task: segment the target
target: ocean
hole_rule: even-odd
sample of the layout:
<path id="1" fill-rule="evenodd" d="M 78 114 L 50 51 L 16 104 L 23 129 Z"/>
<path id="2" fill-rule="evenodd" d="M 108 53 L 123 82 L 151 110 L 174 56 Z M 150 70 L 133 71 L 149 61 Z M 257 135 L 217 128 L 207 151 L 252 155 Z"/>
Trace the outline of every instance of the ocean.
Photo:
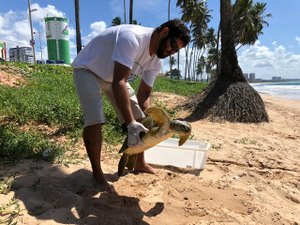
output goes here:
<path id="1" fill-rule="evenodd" d="M 290 99 L 296 99 L 300 100 L 300 81 L 295 81 L 291 82 L 279 82 L 259 83 L 251 83 L 251 86 L 256 90 L 261 93 L 266 93 L 275 96 L 277 96 Z"/>

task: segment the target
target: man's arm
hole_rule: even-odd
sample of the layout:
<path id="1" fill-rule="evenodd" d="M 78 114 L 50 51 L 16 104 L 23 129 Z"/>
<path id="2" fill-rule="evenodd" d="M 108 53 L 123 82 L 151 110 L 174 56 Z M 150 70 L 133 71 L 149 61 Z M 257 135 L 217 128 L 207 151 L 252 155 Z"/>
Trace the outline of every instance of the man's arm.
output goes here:
<path id="1" fill-rule="evenodd" d="M 133 114 L 132 114 L 129 95 L 126 87 L 126 83 L 129 76 L 131 72 L 131 69 L 115 61 L 114 66 L 114 76 L 112 86 L 114 96 L 116 100 L 116 103 L 118 107 L 122 114 L 126 124 L 128 124 L 132 121 L 134 120 Z"/>
<path id="2" fill-rule="evenodd" d="M 151 103 L 151 95 L 152 87 L 148 86 L 142 79 L 138 90 L 137 95 L 138 102 L 140 106 L 143 111 L 149 107 L 150 107 Z"/>
<path id="3" fill-rule="evenodd" d="M 148 129 L 144 127 L 141 123 L 135 121 L 131 108 L 131 105 L 129 96 L 126 85 L 126 82 L 131 72 L 131 70 L 125 66 L 117 62 L 115 62 L 114 73 L 113 83 L 112 85 L 114 97 L 115 97 L 117 105 L 122 114 L 128 129 L 128 141 L 127 139 L 128 146 L 134 146 L 140 144 L 141 144 L 140 135 L 139 137 L 140 132 L 148 132 Z"/>

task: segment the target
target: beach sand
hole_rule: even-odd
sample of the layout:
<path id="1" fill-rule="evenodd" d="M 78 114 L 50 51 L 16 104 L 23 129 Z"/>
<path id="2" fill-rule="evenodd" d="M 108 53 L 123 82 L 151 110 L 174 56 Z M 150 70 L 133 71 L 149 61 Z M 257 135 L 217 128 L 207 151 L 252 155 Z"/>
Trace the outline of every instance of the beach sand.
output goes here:
<path id="1" fill-rule="evenodd" d="M 116 151 L 104 151 L 102 156 L 103 168 L 107 178 L 119 195 L 100 193 L 94 187 L 89 161 L 85 159 L 79 164 L 66 166 L 52 164 L 43 161 L 23 160 L 15 165 L 7 166 L 0 168 L 0 177 L 16 175 L 11 189 L 6 195 L 0 194 L 0 203 L 5 204 L 15 197 L 16 201 L 8 210 L 14 210 L 15 205 L 19 205 L 21 215 L 14 219 L 20 224 L 37 225 L 64 224 L 113 225 L 117 224 L 186 225 L 222 224 L 231 225 L 239 224 L 248 225 L 300 225 L 300 101 L 276 98 L 268 95 L 262 95 L 270 118 L 270 122 L 258 124 L 222 123 L 215 123 L 204 121 L 192 122 L 194 139 L 208 141 L 211 145 L 205 166 L 202 171 L 180 169 L 173 167 L 157 167 L 157 176 L 149 174 L 137 174 L 129 173 L 119 178 L 116 174 L 119 157 Z M 182 101 L 183 97 L 169 96 L 169 100 L 163 102 Z M 156 95 L 154 101 L 158 104 L 162 96 Z"/>

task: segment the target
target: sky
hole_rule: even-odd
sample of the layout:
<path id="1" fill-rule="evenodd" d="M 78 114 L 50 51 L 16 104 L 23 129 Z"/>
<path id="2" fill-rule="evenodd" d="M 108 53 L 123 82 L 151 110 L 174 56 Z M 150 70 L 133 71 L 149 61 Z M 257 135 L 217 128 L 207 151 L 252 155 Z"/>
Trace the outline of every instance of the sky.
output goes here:
<path id="1" fill-rule="evenodd" d="M 272 17 L 266 19 L 270 26 L 264 28 L 263 33 L 254 45 L 241 47 L 237 52 L 239 64 L 244 73 L 256 73 L 256 78 L 269 79 L 274 76 L 280 76 L 285 79 L 296 78 L 300 78 L 300 30 L 299 26 L 300 16 L 300 0 L 294 0 L 283 1 L 273 0 L 261 0 L 258 2 L 263 2 L 267 3 L 267 8 L 266 13 L 271 13 Z M 44 18 L 48 16 L 59 16 L 66 17 L 69 21 L 70 44 L 71 60 L 76 57 L 75 12 L 74 7 L 74 0 L 31 0 L 31 9 L 37 9 L 32 12 L 33 28 L 35 33 L 36 49 L 36 55 L 37 59 L 47 59 L 47 51 Z M 28 0 L 0 0 L 0 41 L 6 42 L 7 48 L 19 46 L 29 46 L 29 41 L 31 38 L 28 11 Z M 124 0 L 82 0 L 80 3 L 80 15 L 82 43 L 85 45 L 93 38 L 106 28 L 110 26 L 113 18 L 119 16 L 124 21 Z M 167 10 L 168 6 L 168 0 L 134 0 L 133 9 L 133 19 L 137 20 L 141 25 L 151 27 L 156 27 L 168 20 Z M 209 10 L 211 10 L 212 19 L 209 25 L 216 29 L 220 18 L 219 11 L 219 0 L 207 0 Z M 171 18 L 181 18 L 180 9 L 175 6 L 177 1 L 171 0 Z M 126 0 L 126 22 L 129 23 L 129 0 Z M 185 52 L 182 49 L 180 53 L 182 55 L 180 64 L 184 65 Z M 169 68 L 167 59 L 164 62 L 164 72 Z"/>

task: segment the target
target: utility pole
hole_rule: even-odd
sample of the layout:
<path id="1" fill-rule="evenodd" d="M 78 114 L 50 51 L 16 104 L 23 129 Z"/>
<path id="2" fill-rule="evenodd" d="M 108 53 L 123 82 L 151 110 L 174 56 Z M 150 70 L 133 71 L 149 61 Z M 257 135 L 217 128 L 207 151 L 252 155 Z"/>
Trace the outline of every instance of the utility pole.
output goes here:
<path id="1" fill-rule="evenodd" d="M 42 50 L 41 37 L 41 32 L 37 31 L 39 32 L 33 32 L 34 34 L 38 33 L 39 41 L 39 45 L 41 57 L 41 61 L 43 61 L 43 54 Z"/>
<path id="2" fill-rule="evenodd" d="M 34 34 L 33 33 L 32 21 L 31 14 L 33 11 L 37 11 L 37 9 L 35 9 L 31 10 L 31 0 L 28 0 L 28 4 L 29 18 L 30 25 L 31 35 L 30 45 L 32 46 L 33 56 L 33 61 L 35 65 L 36 61 L 35 46 Z"/>

